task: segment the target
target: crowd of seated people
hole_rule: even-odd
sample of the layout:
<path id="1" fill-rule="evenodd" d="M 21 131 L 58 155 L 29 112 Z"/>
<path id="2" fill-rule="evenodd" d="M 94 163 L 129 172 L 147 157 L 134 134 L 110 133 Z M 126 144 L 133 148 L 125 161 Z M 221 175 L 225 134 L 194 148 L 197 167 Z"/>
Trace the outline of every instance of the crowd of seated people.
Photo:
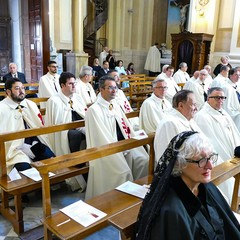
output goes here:
<path id="1" fill-rule="evenodd" d="M 128 120 L 125 114 L 134 110 L 121 88 L 120 81 L 121 75 L 135 74 L 134 65 L 131 61 L 125 71 L 122 59 L 116 62 L 111 50 L 105 49 L 107 53 L 101 65 L 96 57 L 93 66 L 82 66 L 78 77 L 69 72 L 57 73 L 57 63 L 53 61 L 48 62 L 48 73 L 40 78 L 39 85 L 39 97 L 50 97 L 46 104 L 46 114 L 43 119 L 35 103 L 26 99 L 25 89 L 19 73 L 5 80 L 5 85 L 7 97 L 0 102 L 0 118 L 5 119 L 1 124 L 0 133 L 5 133 L 11 130 L 18 130 L 70 122 L 85 119 L 85 127 L 62 132 L 34 139 L 29 143 L 27 138 L 20 141 L 12 141 L 12 147 L 7 149 L 7 166 L 9 172 L 14 166 L 19 170 L 30 168 L 29 162 L 61 155 L 126 139 L 136 136 L 136 126 L 148 133 L 155 132 L 154 146 L 156 158 L 157 173 L 162 177 L 163 172 L 159 169 L 169 147 L 169 143 L 173 144 L 178 139 L 170 140 L 185 131 L 197 133 L 195 139 L 206 139 L 213 147 L 206 150 L 206 145 L 203 145 L 201 152 L 194 152 L 196 148 L 193 140 L 194 151 L 183 153 L 191 160 L 184 162 L 187 168 L 179 169 L 178 176 L 175 180 L 169 171 L 171 189 L 166 198 L 172 199 L 172 195 L 179 194 L 172 183 L 176 182 L 185 192 L 189 193 L 188 184 L 185 180 L 191 170 L 190 165 L 195 162 L 200 166 L 211 169 L 213 164 L 218 164 L 233 157 L 235 148 L 240 146 L 240 88 L 238 82 L 240 78 L 239 68 L 230 68 L 227 61 L 223 63 L 215 77 L 211 73 L 211 66 L 207 65 L 202 69 L 196 69 L 191 79 L 187 71 L 187 66 L 185 62 L 180 63 L 178 71 L 174 72 L 174 68 L 170 65 L 163 66 L 163 70 L 152 83 L 152 95 L 144 101 L 140 109 L 139 119 Z M 78 176 L 76 180 L 81 188 L 85 183 L 87 199 L 113 189 L 126 181 L 138 179 L 147 175 L 149 158 L 147 150 L 143 146 L 129 151 L 116 154 L 90 162 L 88 176 Z M 195 194 L 190 190 L 192 199 L 200 194 L 201 202 L 207 209 L 205 191 L 213 192 L 220 200 L 225 212 L 229 211 L 227 204 L 231 203 L 234 179 L 230 179 L 219 186 L 224 197 L 211 185 L 201 186 L 209 183 L 209 178 L 198 182 Z M 151 227 L 145 231 L 152 234 L 157 233 L 157 226 L 163 226 L 161 216 L 156 216 L 150 221 Z M 157 189 L 153 187 L 147 196 L 155 201 Z M 230 215 L 233 230 L 237 229 L 234 217 Z M 173 172 L 176 164 L 180 161 L 179 156 L 174 156 Z M 140 218 L 148 206 L 148 200 L 145 201 Z M 211 161 L 216 151 L 218 155 L 218 162 Z M 159 209 L 163 212 L 170 206 L 162 205 Z M 186 139 L 186 144 L 179 145 L 180 153 L 188 142 Z M 44 152 L 40 154 L 39 145 L 44 146 Z M 140 237 L 145 233 L 139 230 L 139 239 L 146 239 Z M 10 109 L 9 115 L 6 119 L 6 109 Z M 200 165 L 200 160 L 205 160 L 204 164 Z M 197 168 L 193 170 L 200 174 Z M 164 204 L 164 197 L 160 199 Z M 185 84 L 179 87 L 178 83 Z M 157 185 L 159 180 L 154 179 Z M 77 189 L 74 185 L 71 189 Z M 10 154 L 9 150 L 15 152 Z M 103 175 L 107 170 L 108 174 Z M 139 221 L 141 227 L 141 217 Z M 221 232 L 219 236 L 225 234 Z M 194 236 L 199 236 L 197 232 Z"/>

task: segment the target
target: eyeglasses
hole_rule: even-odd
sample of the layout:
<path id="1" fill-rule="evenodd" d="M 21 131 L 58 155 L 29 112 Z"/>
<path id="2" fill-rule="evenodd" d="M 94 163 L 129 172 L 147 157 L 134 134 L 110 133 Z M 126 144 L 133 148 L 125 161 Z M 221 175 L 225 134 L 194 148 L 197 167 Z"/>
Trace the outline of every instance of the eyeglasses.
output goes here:
<path id="1" fill-rule="evenodd" d="M 113 91 L 113 90 L 117 91 L 119 89 L 115 86 L 109 86 L 104 88 L 104 89 L 108 88 L 106 89 L 109 90 Z"/>
<path id="2" fill-rule="evenodd" d="M 163 87 L 161 86 L 159 87 L 155 87 L 153 88 L 160 89 L 164 89 L 164 90 L 169 88 L 167 86 Z"/>
<path id="3" fill-rule="evenodd" d="M 23 86 L 21 87 L 18 86 L 11 88 L 17 91 L 19 91 L 21 88 L 21 90 L 25 90 L 25 87 Z"/>
<path id="4" fill-rule="evenodd" d="M 225 96 L 211 96 L 207 98 L 213 98 L 219 101 L 220 100 L 224 100 L 222 101 L 226 100 L 227 97 Z"/>
<path id="5" fill-rule="evenodd" d="M 76 82 L 70 82 L 66 83 L 70 86 L 70 85 L 74 86 L 78 83 Z"/>
<path id="6" fill-rule="evenodd" d="M 218 154 L 217 153 L 213 153 L 208 157 L 204 157 L 198 160 L 199 161 L 188 159 L 184 159 L 187 161 L 185 162 L 198 164 L 199 168 L 203 168 L 207 165 L 208 161 L 212 161 L 210 162 L 213 163 L 213 164 L 217 162 L 218 158 Z"/>

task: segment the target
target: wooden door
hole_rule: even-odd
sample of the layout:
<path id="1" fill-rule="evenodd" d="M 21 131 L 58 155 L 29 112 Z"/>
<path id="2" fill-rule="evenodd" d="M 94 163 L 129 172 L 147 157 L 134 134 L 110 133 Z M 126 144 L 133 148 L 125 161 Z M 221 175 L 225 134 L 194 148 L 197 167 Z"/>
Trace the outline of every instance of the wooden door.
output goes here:
<path id="1" fill-rule="evenodd" d="M 38 82 L 41 76 L 46 73 L 47 69 L 46 65 L 50 58 L 50 54 L 49 25 L 49 20 L 48 16 L 49 6 L 48 0 L 28 0 L 29 8 L 29 27 L 30 49 L 30 53 L 31 75 L 31 82 Z"/>

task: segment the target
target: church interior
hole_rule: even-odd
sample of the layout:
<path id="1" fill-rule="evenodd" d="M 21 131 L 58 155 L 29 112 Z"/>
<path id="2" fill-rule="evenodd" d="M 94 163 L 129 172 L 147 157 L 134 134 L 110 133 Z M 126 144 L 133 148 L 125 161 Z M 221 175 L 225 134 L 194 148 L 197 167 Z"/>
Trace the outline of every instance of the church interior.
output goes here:
<path id="1" fill-rule="evenodd" d="M 187 72 L 191 78 L 195 72 L 203 69 L 205 65 L 210 65 L 213 69 L 219 64 L 222 57 L 227 57 L 232 67 L 240 67 L 240 0 L 234 0 L 139 0 L 0 0 L 0 85 L 4 86 L 4 77 L 9 71 L 9 63 L 13 62 L 17 64 L 18 71 L 25 74 L 27 83 L 32 84 L 38 84 L 41 77 L 48 72 L 48 61 L 55 61 L 58 67 L 58 74 L 65 72 L 71 72 L 78 79 L 82 66 L 93 66 L 94 59 L 99 57 L 105 46 L 111 49 L 116 60 L 122 60 L 125 69 L 129 63 L 134 63 L 135 73 L 149 76 L 149 69 L 144 68 L 148 52 L 150 47 L 157 43 L 161 54 L 159 61 L 161 69 L 164 64 L 172 65 L 176 72 L 181 62 L 186 62 L 188 66 Z M 0 202 L 0 240 L 16 240 L 21 239 L 26 240 L 47 239 L 42 226 L 42 220 L 45 213 L 42 208 L 41 189 L 28 193 L 27 201 L 22 206 L 24 225 L 24 231 L 15 232 L 12 223 L 1 214 L 2 205 Z M 59 209 L 85 198 L 85 192 L 77 191 L 72 192 L 68 185 L 63 181 L 50 188 L 52 199 L 52 213 L 57 212 Z M 119 232 L 115 227 L 109 225 L 108 227 L 96 227 L 93 234 L 86 233 L 85 240 L 114 240 L 120 239 Z M 185 52 L 181 51 L 182 43 L 190 44 L 190 50 Z M 9 200 L 10 208 L 14 209 L 16 202 L 15 197 Z M 134 105 L 134 110 L 139 110 L 138 105 Z M 5 202 L 5 194 L 0 201 Z"/>

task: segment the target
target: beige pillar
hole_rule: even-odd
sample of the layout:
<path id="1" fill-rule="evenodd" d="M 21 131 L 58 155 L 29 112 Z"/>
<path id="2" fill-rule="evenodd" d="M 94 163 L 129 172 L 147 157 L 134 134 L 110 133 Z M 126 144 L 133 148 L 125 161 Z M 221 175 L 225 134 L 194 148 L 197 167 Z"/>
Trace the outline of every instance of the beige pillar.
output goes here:
<path id="1" fill-rule="evenodd" d="M 80 70 L 83 65 L 88 65 L 88 54 L 83 51 L 83 24 L 84 14 L 83 9 L 84 9 L 82 0 L 72 0 L 72 19 L 73 39 L 73 52 L 71 53 L 67 53 L 67 70 L 73 73 L 77 76 L 79 75 Z"/>

